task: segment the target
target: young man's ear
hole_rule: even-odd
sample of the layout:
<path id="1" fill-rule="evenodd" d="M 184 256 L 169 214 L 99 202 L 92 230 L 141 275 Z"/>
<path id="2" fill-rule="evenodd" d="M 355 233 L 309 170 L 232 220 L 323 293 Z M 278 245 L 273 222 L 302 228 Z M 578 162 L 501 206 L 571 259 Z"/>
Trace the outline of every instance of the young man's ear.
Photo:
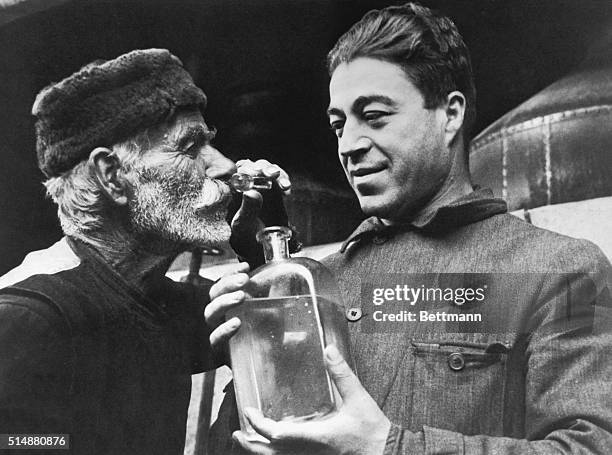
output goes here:
<path id="1" fill-rule="evenodd" d="M 126 205 L 128 201 L 124 180 L 119 177 L 120 162 L 118 157 L 110 149 L 103 147 L 98 147 L 91 152 L 89 157 L 88 164 L 92 169 L 97 179 L 100 189 L 113 201 L 119 205 Z"/>
<path id="2" fill-rule="evenodd" d="M 458 91 L 453 91 L 447 95 L 446 116 L 447 119 L 445 129 L 446 141 L 446 145 L 449 146 L 458 138 L 463 125 L 466 108 L 466 100 L 464 95 Z"/>

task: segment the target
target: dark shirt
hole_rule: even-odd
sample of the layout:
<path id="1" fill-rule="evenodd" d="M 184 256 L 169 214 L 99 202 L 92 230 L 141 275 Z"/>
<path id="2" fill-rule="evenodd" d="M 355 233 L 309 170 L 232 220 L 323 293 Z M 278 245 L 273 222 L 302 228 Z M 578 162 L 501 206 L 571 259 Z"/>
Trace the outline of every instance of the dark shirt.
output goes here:
<path id="1" fill-rule="evenodd" d="M 64 239 L 47 250 L 29 255 L 21 266 L 0 279 L 0 285 L 13 284 L 0 290 L 0 433 L 63 433 L 71 436 L 72 454 L 181 454 L 184 446 L 186 419 L 191 387 L 191 374 L 208 367 L 208 336 L 203 323 L 203 309 L 209 291 L 164 279 L 147 297 L 116 274 L 89 246 L 75 240 Z"/>

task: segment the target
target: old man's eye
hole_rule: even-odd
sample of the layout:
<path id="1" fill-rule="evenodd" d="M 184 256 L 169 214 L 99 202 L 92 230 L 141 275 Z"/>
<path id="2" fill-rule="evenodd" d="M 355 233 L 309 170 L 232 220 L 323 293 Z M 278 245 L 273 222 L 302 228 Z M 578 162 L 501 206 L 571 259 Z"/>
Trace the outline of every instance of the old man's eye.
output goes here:
<path id="1" fill-rule="evenodd" d="M 197 142 L 194 140 L 188 140 L 182 147 L 182 152 L 188 155 L 196 155 L 198 152 L 198 147 L 199 149 Z"/>

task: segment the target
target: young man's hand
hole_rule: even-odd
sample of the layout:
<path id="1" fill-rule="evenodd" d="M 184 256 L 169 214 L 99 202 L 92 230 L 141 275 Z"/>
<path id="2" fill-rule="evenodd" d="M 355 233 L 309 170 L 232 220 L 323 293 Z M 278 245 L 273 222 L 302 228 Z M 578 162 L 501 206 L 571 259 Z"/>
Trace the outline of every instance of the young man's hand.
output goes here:
<path id="1" fill-rule="evenodd" d="M 288 422 L 277 422 L 262 416 L 260 412 L 254 409 L 249 409 L 246 415 L 253 428 L 261 435 L 270 441 L 269 443 L 251 440 L 246 433 L 239 431 L 233 434 L 234 439 L 247 453 L 266 455 L 284 454 L 291 455 L 305 454 L 329 455 L 333 454 L 378 455 L 383 453 L 391 424 L 373 399 L 363 387 L 347 363 L 340 355 L 335 346 L 331 345 L 325 349 L 325 357 L 327 368 L 343 400 L 339 410 L 322 420 L 296 423 Z"/>

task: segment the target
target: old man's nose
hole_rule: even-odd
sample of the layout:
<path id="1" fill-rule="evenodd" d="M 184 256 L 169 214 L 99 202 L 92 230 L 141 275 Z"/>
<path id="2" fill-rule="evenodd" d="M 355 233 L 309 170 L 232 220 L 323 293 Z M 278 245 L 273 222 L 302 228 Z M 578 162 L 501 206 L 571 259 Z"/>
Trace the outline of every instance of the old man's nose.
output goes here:
<path id="1" fill-rule="evenodd" d="M 206 176 L 215 179 L 226 179 L 236 172 L 236 167 L 233 161 L 224 156 L 220 151 L 209 145 L 206 155 L 207 166 L 206 167 Z"/>

